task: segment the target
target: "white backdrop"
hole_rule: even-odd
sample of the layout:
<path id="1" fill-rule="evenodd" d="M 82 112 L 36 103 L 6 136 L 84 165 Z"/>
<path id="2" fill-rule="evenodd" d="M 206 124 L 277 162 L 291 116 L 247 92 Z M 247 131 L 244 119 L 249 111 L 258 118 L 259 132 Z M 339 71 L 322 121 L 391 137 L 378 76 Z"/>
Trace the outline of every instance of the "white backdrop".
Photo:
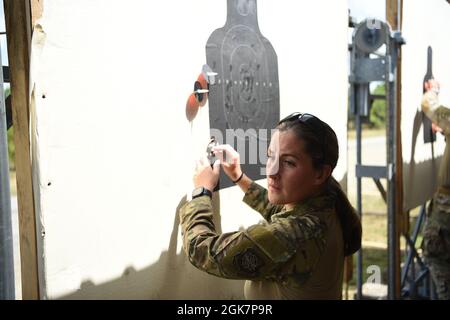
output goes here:
<path id="1" fill-rule="evenodd" d="M 46 298 L 243 298 L 243 282 L 219 279 L 197 270 L 189 264 L 182 251 L 176 212 L 180 201 L 191 190 L 192 162 L 205 149 L 209 134 L 208 104 L 202 108 L 191 126 L 185 118 L 185 104 L 194 82 L 206 60 L 205 47 L 209 34 L 226 23 L 226 0 L 123 1 L 99 0 L 45 0 L 43 15 L 33 37 L 32 78 L 33 97 L 32 110 L 32 143 L 34 188 L 39 226 L 39 265 L 42 296 Z M 347 34 L 348 14 L 346 1 L 325 0 L 311 1 L 287 1 L 265 0 L 258 2 L 259 25 L 262 33 L 273 45 L 278 55 L 281 116 L 297 111 L 314 113 L 333 126 L 339 138 L 341 155 L 334 177 L 346 183 L 347 121 Z M 242 194 L 235 186 L 222 191 L 215 199 L 219 229 L 226 232 L 257 223 L 260 217 L 241 202 Z"/>
<path id="2" fill-rule="evenodd" d="M 422 84 L 427 68 L 427 49 L 430 45 L 433 50 L 433 76 L 441 82 L 440 101 L 450 107 L 450 4 L 444 0 L 410 0 L 403 3 L 403 32 L 406 42 L 402 49 L 402 143 L 404 166 L 404 209 L 410 209 L 418 206 L 429 200 L 436 189 L 436 180 L 442 154 L 445 146 L 444 137 L 438 133 L 436 143 L 424 143 L 420 107 L 422 95 Z"/>

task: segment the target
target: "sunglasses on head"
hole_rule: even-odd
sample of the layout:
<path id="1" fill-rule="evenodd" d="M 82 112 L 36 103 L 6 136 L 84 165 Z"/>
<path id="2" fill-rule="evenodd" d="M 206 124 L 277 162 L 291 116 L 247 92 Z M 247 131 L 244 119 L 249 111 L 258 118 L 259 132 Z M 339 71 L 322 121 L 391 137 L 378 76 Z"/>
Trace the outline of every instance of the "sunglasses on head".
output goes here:
<path id="1" fill-rule="evenodd" d="M 313 130 L 318 131 L 316 130 L 323 131 L 324 129 L 324 124 L 320 119 L 315 116 L 311 114 L 307 113 L 294 112 L 286 117 L 279 121 L 278 125 L 279 125 L 285 122 L 296 120 L 303 123 L 308 126 Z"/>
<path id="2" fill-rule="evenodd" d="M 325 123 L 315 116 L 311 114 L 307 113 L 294 112 L 286 117 L 279 121 L 278 125 L 279 125 L 285 122 L 298 121 L 306 125 L 310 129 L 315 132 L 317 132 L 318 138 L 322 143 L 322 149 L 325 144 Z M 322 151 L 322 158 L 325 152 Z"/>

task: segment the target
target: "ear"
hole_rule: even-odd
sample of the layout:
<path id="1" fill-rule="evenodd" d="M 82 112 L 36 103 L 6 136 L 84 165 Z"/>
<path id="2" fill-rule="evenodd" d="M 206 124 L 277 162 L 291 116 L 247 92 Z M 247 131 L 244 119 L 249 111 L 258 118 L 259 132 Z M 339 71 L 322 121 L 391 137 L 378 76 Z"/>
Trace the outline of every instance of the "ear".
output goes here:
<path id="1" fill-rule="evenodd" d="M 314 184 L 317 186 L 321 185 L 328 179 L 332 172 L 332 169 L 330 165 L 322 165 L 321 168 L 317 169 L 316 172 Z"/>

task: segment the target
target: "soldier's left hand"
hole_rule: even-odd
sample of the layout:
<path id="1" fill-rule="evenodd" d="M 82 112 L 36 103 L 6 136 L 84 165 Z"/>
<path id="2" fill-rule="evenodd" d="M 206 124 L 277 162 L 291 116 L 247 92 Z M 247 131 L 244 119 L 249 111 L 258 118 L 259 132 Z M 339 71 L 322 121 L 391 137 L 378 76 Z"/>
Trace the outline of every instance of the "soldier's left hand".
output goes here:
<path id="1" fill-rule="evenodd" d="M 196 167 L 193 179 L 195 188 L 200 187 L 204 187 L 212 192 L 217 184 L 218 182 L 220 170 L 220 161 L 216 160 L 213 165 L 213 167 L 211 167 L 210 163 L 207 157 L 203 157 L 196 162 Z"/>

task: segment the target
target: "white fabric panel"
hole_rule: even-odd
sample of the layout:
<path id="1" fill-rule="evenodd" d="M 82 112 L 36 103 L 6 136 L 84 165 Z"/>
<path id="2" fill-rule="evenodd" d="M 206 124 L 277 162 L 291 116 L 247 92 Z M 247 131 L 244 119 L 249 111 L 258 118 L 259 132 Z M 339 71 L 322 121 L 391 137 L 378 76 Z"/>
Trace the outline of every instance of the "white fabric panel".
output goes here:
<path id="1" fill-rule="evenodd" d="M 440 100 L 444 104 L 450 106 L 450 44 L 449 40 L 450 30 L 450 6 L 448 2 L 443 0 L 420 0 L 412 1 L 404 1 L 403 7 L 403 32 L 406 42 L 402 49 L 402 143 L 404 167 L 404 209 L 407 210 L 419 206 L 432 197 L 432 195 L 436 189 L 436 180 L 442 154 L 445 147 L 444 137 L 438 133 L 436 143 L 424 143 L 420 104 L 421 104 L 423 80 L 427 69 L 427 49 L 430 45 L 433 50 L 433 76 L 441 82 Z"/>
<path id="2" fill-rule="evenodd" d="M 199 271 L 190 265 L 182 252 L 176 211 L 181 199 L 191 190 L 193 162 L 204 150 L 209 137 L 208 105 L 202 108 L 191 126 L 185 118 L 185 103 L 205 60 L 205 45 L 210 33 L 224 25 L 226 17 L 226 1 L 194 0 L 159 1 L 45 0 L 43 15 L 33 37 L 32 84 L 35 101 L 32 105 L 33 168 L 35 197 L 41 238 L 39 244 L 41 292 L 47 298 L 243 298 L 243 282 L 220 279 Z M 259 25 L 264 36 L 270 40 L 278 55 L 281 103 L 281 116 L 296 111 L 313 112 L 335 128 L 340 142 L 341 156 L 334 177 L 345 182 L 346 177 L 347 119 L 347 7 L 345 1 L 322 0 L 312 2 L 264 0 L 258 2 Z M 215 200 L 219 230 L 232 231 L 258 222 L 261 218 L 241 202 L 243 192 L 234 187 L 222 190 Z M 320 11 L 321 23 L 317 28 L 317 18 Z"/>

